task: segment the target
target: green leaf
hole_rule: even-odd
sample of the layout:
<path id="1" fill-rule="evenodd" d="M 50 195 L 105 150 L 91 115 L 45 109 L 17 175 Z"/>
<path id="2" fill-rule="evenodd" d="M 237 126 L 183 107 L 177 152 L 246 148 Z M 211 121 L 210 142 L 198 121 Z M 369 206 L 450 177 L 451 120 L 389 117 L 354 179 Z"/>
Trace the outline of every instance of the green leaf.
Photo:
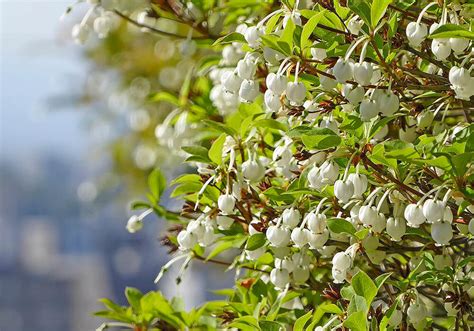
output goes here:
<path id="1" fill-rule="evenodd" d="M 170 103 L 174 105 L 179 106 L 179 100 L 175 95 L 168 92 L 162 91 L 151 96 L 150 101 L 159 102 L 164 101 Z"/>
<path id="2" fill-rule="evenodd" d="M 380 20 L 384 15 L 389 5 L 392 1 L 393 0 L 374 0 L 371 5 L 371 22 L 372 28 L 375 28 L 376 26 Z"/>
<path id="3" fill-rule="evenodd" d="M 226 135 L 225 134 L 221 134 L 212 144 L 211 148 L 209 150 L 208 155 L 211 161 L 219 165 L 222 163 L 222 149 L 226 139 Z"/>
<path id="4" fill-rule="evenodd" d="M 333 133 L 331 134 L 303 135 L 301 138 L 305 146 L 309 149 L 323 150 L 331 148 L 336 147 L 341 143 L 341 138 Z M 328 130 L 332 132 L 331 130 L 327 129 Z"/>
<path id="5" fill-rule="evenodd" d="M 250 251 L 256 250 L 264 245 L 266 241 L 266 237 L 264 233 L 256 233 L 249 237 L 249 238 L 246 245 L 246 249 Z"/>
<path id="6" fill-rule="evenodd" d="M 381 275 L 378 276 L 375 280 L 375 284 L 376 284 L 378 289 L 380 289 L 383 284 L 389 279 L 392 274 L 390 271 L 389 273 L 385 273 Z"/>
<path id="7" fill-rule="evenodd" d="M 364 271 L 361 270 L 353 277 L 351 282 L 354 289 L 355 293 L 365 298 L 367 302 L 367 306 L 370 306 L 371 302 L 375 297 L 378 291 L 377 287 L 372 280 Z"/>
<path id="8" fill-rule="evenodd" d="M 211 128 L 217 131 L 226 133 L 227 134 L 231 136 L 237 136 L 237 131 L 236 131 L 230 127 L 222 123 L 213 121 L 211 120 L 203 120 L 202 123 Z"/>
<path id="9" fill-rule="evenodd" d="M 367 320 L 366 313 L 361 311 L 360 311 L 353 313 L 344 321 L 343 326 L 347 327 L 352 331 L 366 331 L 367 329 Z"/>
<path id="10" fill-rule="evenodd" d="M 287 53 L 291 53 L 291 51 L 293 47 L 293 34 L 295 30 L 295 25 L 291 19 L 289 20 L 288 20 L 279 40 L 277 43 L 281 47 L 282 47 L 282 43 L 281 45 L 280 42 L 289 46 L 287 50 L 285 45 L 284 47 Z"/>
<path id="11" fill-rule="evenodd" d="M 262 320 L 263 321 L 259 321 L 259 325 L 262 331 L 281 331 L 285 329 L 280 323 L 274 321 L 270 321 Z"/>
<path id="12" fill-rule="evenodd" d="M 213 44 L 212 46 L 215 46 L 221 44 L 225 44 L 235 42 L 241 42 L 245 43 L 246 41 L 243 35 L 237 32 L 232 32 L 232 33 L 217 39 Z"/>
<path id="13" fill-rule="evenodd" d="M 330 230 L 335 233 L 345 233 L 353 235 L 356 233 L 356 230 L 352 224 L 348 221 L 344 219 L 338 218 L 331 218 L 327 220 L 327 225 Z"/>
<path id="14" fill-rule="evenodd" d="M 285 131 L 285 133 L 288 129 L 287 125 L 283 123 L 273 119 L 262 119 L 254 122 L 253 125 L 256 127 L 269 128 L 277 130 Z"/>
<path id="15" fill-rule="evenodd" d="M 304 26 L 302 31 L 300 43 L 301 48 L 304 49 L 312 44 L 310 40 L 311 35 L 315 29 L 318 24 L 320 20 L 324 15 L 324 11 L 322 11 L 311 17 L 308 21 Z"/>
<path id="16" fill-rule="evenodd" d="M 148 177 L 148 183 L 149 189 L 152 195 L 158 203 L 159 200 L 166 188 L 166 179 L 160 169 L 154 169 L 150 174 Z"/>
<path id="17" fill-rule="evenodd" d="M 237 235 L 233 237 L 222 237 L 223 239 L 222 241 L 218 243 L 215 247 L 209 254 L 206 258 L 206 261 L 213 258 L 214 257 L 227 250 L 233 248 L 238 248 L 245 242 L 246 238 L 246 237 L 241 235 Z"/>
<path id="18" fill-rule="evenodd" d="M 143 295 L 138 289 L 131 287 L 127 287 L 125 290 L 125 295 L 127 299 L 127 300 L 131 306 L 135 311 L 140 311 L 140 301 L 143 296 Z"/>
<path id="19" fill-rule="evenodd" d="M 358 15 L 366 24 L 371 25 L 371 10 L 368 4 L 368 1 L 364 0 L 348 0 L 347 3 L 348 7 Z"/>
<path id="20" fill-rule="evenodd" d="M 297 319 L 294 325 L 293 330 L 294 331 L 303 331 L 305 325 L 311 317 L 312 315 L 312 310 L 311 310 L 304 315 Z"/>
<path id="21" fill-rule="evenodd" d="M 433 33 L 428 36 L 428 38 L 432 39 L 443 38 L 449 38 L 456 37 L 467 38 L 473 40 L 474 40 L 474 32 L 468 30 L 459 25 L 455 24 L 444 24 L 436 29 Z"/>

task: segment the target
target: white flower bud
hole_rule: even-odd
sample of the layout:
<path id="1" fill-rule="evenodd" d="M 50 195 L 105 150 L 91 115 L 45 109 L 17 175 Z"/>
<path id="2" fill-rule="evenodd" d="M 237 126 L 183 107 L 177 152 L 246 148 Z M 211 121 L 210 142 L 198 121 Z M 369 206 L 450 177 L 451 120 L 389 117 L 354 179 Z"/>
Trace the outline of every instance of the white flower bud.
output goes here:
<path id="1" fill-rule="evenodd" d="M 348 180 L 345 182 L 341 180 L 337 180 L 334 185 L 334 193 L 335 195 L 341 202 L 346 203 L 353 196 L 354 192 L 354 186 L 352 182 Z"/>
<path id="2" fill-rule="evenodd" d="M 285 28 L 288 21 L 291 20 L 295 25 L 300 26 L 302 25 L 301 15 L 300 13 L 296 11 L 293 11 L 290 13 L 285 14 L 282 24 L 283 26 L 283 28 Z"/>
<path id="3" fill-rule="evenodd" d="M 270 226 L 267 230 L 266 234 L 267 238 L 273 246 L 280 247 L 287 246 L 290 240 L 290 232 L 288 228 L 274 226 Z"/>
<path id="4" fill-rule="evenodd" d="M 449 72 L 449 80 L 452 85 L 453 86 L 457 87 L 466 86 L 470 84 L 471 78 L 470 73 L 467 69 L 458 67 L 456 66 L 452 66 Z"/>
<path id="5" fill-rule="evenodd" d="M 354 173 L 348 175 L 348 181 L 351 181 L 353 185 L 354 189 L 354 197 L 361 197 L 363 193 L 367 190 L 368 185 L 368 181 L 366 176 L 362 174 L 358 174 Z"/>
<path id="6" fill-rule="evenodd" d="M 408 225 L 411 227 L 417 228 L 418 227 L 425 222 L 426 222 L 426 217 L 424 216 L 423 209 L 422 207 L 417 205 L 418 204 L 410 204 L 408 205 L 407 205 L 404 212 L 404 216 L 407 221 Z"/>
<path id="7" fill-rule="evenodd" d="M 134 215 L 129 218 L 129 219 L 126 226 L 127 231 L 131 233 L 135 233 L 139 231 L 143 228 L 143 222 L 138 216 Z"/>
<path id="8" fill-rule="evenodd" d="M 254 261 L 261 257 L 266 251 L 266 249 L 265 247 L 261 247 L 252 251 L 246 250 L 245 253 L 248 259 Z"/>
<path id="9" fill-rule="evenodd" d="M 84 44 L 87 40 L 90 33 L 90 28 L 86 25 L 77 24 L 73 26 L 72 31 L 71 33 L 72 37 L 77 44 Z"/>
<path id="10" fill-rule="evenodd" d="M 280 95 L 284 92 L 287 86 L 288 82 L 287 77 L 283 75 L 272 73 L 271 73 L 267 75 L 266 80 L 266 84 L 268 88 L 269 89 L 274 93 L 279 96 Z"/>
<path id="11" fill-rule="evenodd" d="M 412 47 L 418 48 L 424 40 L 426 37 L 428 33 L 428 29 L 426 25 L 422 23 L 412 22 L 411 22 L 407 25 L 406 30 L 406 34 L 409 42 Z"/>
<path id="12" fill-rule="evenodd" d="M 351 268 L 352 266 L 352 259 L 350 255 L 348 253 L 344 252 L 339 252 L 334 255 L 334 256 L 332 260 L 333 267 L 340 270 L 346 270 Z"/>
<path id="13" fill-rule="evenodd" d="M 262 35 L 262 31 L 257 27 L 255 26 L 251 26 L 246 29 L 244 33 L 244 37 L 251 48 L 256 48 L 260 46 L 260 36 Z"/>
<path id="14" fill-rule="evenodd" d="M 238 75 L 236 71 L 227 71 L 222 75 L 221 82 L 225 89 L 226 90 L 232 93 L 237 93 L 239 90 L 241 86 L 242 82 L 242 80 Z"/>
<path id="15" fill-rule="evenodd" d="M 308 237 L 308 242 L 312 249 L 322 248 L 325 245 L 329 238 L 329 230 L 325 228 L 321 233 L 315 233 L 311 232 Z"/>
<path id="16" fill-rule="evenodd" d="M 273 92 L 269 89 L 268 88 L 265 92 L 264 97 L 264 101 L 266 106 L 268 110 L 275 112 L 279 110 L 281 108 L 281 104 L 279 96 Z"/>
<path id="17" fill-rule="evenodd" d="M 359 35 L 361 29 L 364 23 L 363 20 L 360 19 L 359 16 L 355 15 L 357 16 L 352 17 L 347 24 L 347 27 L 351 34 L 358 35 Z"/>
<path id="18" fill-rule="evenodd" d="M 353 70 L 354 80 L 360 84 L 363 85 L 369 85 L 371 82 L 372 77 L 373 73 L 373 67 L 371 63 L 365 61 L 361 63 L 355 63 L 353 66 Z"/>
<path id="19" fill-rule="evenodd" d="M 351 79 L 352 79 L 353 73 L 353 67 L 352 69 L 353 64 L 348 60 L 347 61 L 343 58 L 339 58 L 333 68 L 333 74 L 339 83 L 343 83 Z"/>
<path id="20" fill-rule="evenodd" d="M 242 80 L 252 80 L 255 74 L 257 65 L 249 58 L 247 58 L 239 61 L 236 69 L 237 73 Z"/>
<path id="21" fill-rule="evenodd" d="M 453 231 L 450 223 L 441 221 L 440 221 L 433 223 L 431 227 L 431 235 L 434 241 L 436 241 L 437 245 L 447 245 L 452 238 L 453 236 Z"/>
<path id="22" fill-rule="evenodd" d="M 230 217 L 222 215 L 218 215 L 216 218 L 216 222 L 220 230 L 227 230 L 231 227 L 234 222 L 234 220 Z"/>
<path id="23" fill-rule="evenodd" d="M 94 20 L 93 26 L 94 30 L 98 35 L 99 38 L 105 38 L 108 34 L 112 27 L 112 23 L 111 18 L 107 15 L 103 15 L 98 17 Z"/>
<path id="24" fill-rule="evenodd" d="M 400 241 L 402 237 L 406 232 L 406 224 L 404 220 L 400 218 L 396 217 L 397 218 L 390 217 L 387 221 L 386 230 L 388 234 L 392 237 L 392 240 L 396 241 Z"/>
<path id="25" fill-rule="evenodd" d="M 293 279 L 295 283 L 302 284 L 306 282 L 309 278 L 310 274 L 308 267 L 304 266 L 297 266 L 292 272 Z"/>
<path id="26" fill-rule="evenodd" d="M 220 210 L 221 210 L 223 214 L 230 214 L 233 212 L 235 205 L 235 198 L 230 194 L 222 194 L 218 199 L 218 206 Z"/>
<path id="27" fill-rule="evenodd" d="M 308 243 L 309 239 L 309 230 L 302 228 L 297 227 L 293 229 L 291 234 L 291 238 L 294 243 L 296 247 L 303 247 Z"/>
<path id="28" fill-rule="evenodd" d="M 198 241 L 198 237 L 193 233 L 191 233 L 185 230 L 183 230 L 178 234 L 177 239 L 177 241 L 180 247 L 180 249 L 186 250 L 191 249 L 196 245 Z"/>
<path id="29" fill-rule="evenodd" d="M 270 281 L 278 288 L 284 288 L 290 281 L 290 277 L 288 271 L 285 269 L 283 269 L 276 268 L 271 271 L 270 276 Z"/>
<path id="30" fill-rule="evenodd" d="M 249 180 L 251 182 L 258 182 L 264 177 L 265 173 L 265 168 L 259 161 L 250 159 L 242 163 L 242 173 L 245 179 Z"/>
<path id="31" fill-rule="evenodd" d="M 437 60 L 444 61 L 451 53 L 451 49 L 449 41 L 449 39 L 445 38 L 441 38 L 439 39 L 433 39 L 431 45 L 431 49 Z"/>
<path id="32" fill-rule="evenodd" d="M 433 199 L 428 199 L 424 202 L 423 207 L 423 214 L 427 220 L 427 221 L 431 223 L 442 220 L 443 218 L 444 213 L 445 209 L 445 204 L 441 201 Z"/>
<path id="33" fill-rule="evenodd" d="M 290 209 L 285 209 L 282 214 L 282 222 L 287 226 L 292 229 L 294 228 L 300 223 L 301 217 L 300 211 L 294 208 L 288 208 Z"/>
<path id="34" fill-rule="evenodd" d="M 400 325 L 402 321 L 403 315 L 403 313 L 399 310 L 394 310 L 391 315 L 389 320 L 388 323 L 391 327 L 396 327 Z"/>
<path id="35" fill-rule="evenodd" d="M 335 182 L 339 175 L 339 167 L 335 162 L 331 161 L 326 161 L 321 165 L 320 170 L 320 175 L 323 180 L 323 183 L 331 185 Z"/>
<path id="36" fill-rule="evenodd" d="M 471 42 L 467 39 L 465 38 L 449 38 L 449 44 L 454 53 L 458 54 L 464 52 L 468 47 L 470 43 Z"/>
<path id="37" fill-rule="evenodd" d="M 359 86 L 355 86 L 351 84 L 344 84 L 343 87 L 342 91 L 342 95 L 348 100 L 351 105 L 356 106 L 363 100 L 365 92 L 363 88 Z"/>
<path id="38" fill-rule="evenodd" d="M 368 99 L 364 99 L 361 103 L 359 109 L 361 121 L 367 122 L 378 115 L 379 111 L 379 109 L 378 105 L 374 100 Z"/>
<path id="39" fill-rule="evenodd" d="M 288 100 L 293 103 L 298 105 L 302 104 L 306 97 L 306 89 L 305 85 L 301 82 L 290 82 L 287 84 L 286 91 L 286 95 Z"/>
<path id="40" fill-rule="evenodd" d="M 239 90 L 239 94 L 240 98 L 247 102 L 253 102 L 258 95 L 259 93 L 259 85 L 257 81 L 251 80 L 244 80 L 241 85 Z"/>

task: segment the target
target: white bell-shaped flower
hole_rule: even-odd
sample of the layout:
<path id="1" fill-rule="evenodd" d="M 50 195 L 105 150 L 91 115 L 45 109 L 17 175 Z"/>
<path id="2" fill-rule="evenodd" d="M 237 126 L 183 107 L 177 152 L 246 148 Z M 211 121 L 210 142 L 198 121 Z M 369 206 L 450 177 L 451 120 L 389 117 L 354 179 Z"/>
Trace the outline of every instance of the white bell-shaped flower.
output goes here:
<path id="1" fill-rule="evenodd" d="M 305 266 L 296 266 L 294 270 L 292 271 L 292 275 L 294 282 L 298 284 L 302 284 L 306 282 L 309 278 L 310 274 L 309 268 Z"/>
<path id="2" fill-rule="evenodd" d="M 373 207 L 365 205 L 366 206 L 361 206 L 359 210 L 359 219 L 363 224 L 367 226 L 371 226 L 376 222 L 378 217 L 378 213 L 376 207 Z"/>
<path id="3" fill-rule="evenodd" d="M 285 286 L 290 282 L 290 277 L 289 272 L 285 269 L 275 268 L 271 271 L 270 276 L 270 280 L 275 286 L 276 287 L 281 289 L 286 287 Z"/>
<path id="4" fill-rule="evenodd" d="M 256 64 L 251 58 L 244 58 L 239 61 L 236 68 L 237 73 L 239 77 L 243 80 L 247 79 L 248 80 L 252 80 L 255 74 L 257 65 Z"/>
<path id="5" fill-rule="evenodd" d="M 266 234 L 267 238 L 273 246 L 279 247 L 286 246 L 287 246 L 290 240 L 290 232 L 288 228 L 281 227 L 272 225 L 268 228 Z"/>
<path id="6" fill-rule="evenodd" d="M 370 85 L 373 74 L 373 67 L 371 63 L 365 61 L 361 63 L 355 63 L 353 66 L 353 72 L 354 80 L 360 84 L 363 85 Z"/>
<path id="7" fill-rule="evenodd" d="M 315 214 L 314 212 L 310 212 L 305 216 L 306 222 L 306 223 L 311 231 L 315 233 L 321 233 L 325 230 L 327 226 L 327 222 L 326 221 L 327 219 L 325 214 Z"/>
<path id="8" fill-rule="evenodd" d="M 300 247 L 301 248 L 308 244 L 310 231 L 304 228 L 295 227 L 292 231 L 291 235 L 291 239 L 294 243 L 296 247 Z"/>
<path id="9" fill-rule="evenodd" d="M 279 74 L 271 73 L 267 75 L 266 80 L 266 84 L 269 90 L 270 90 L 275 94 L 279 96 L 280 95 L 284 92 L 287 86 L 288 82 L 288 80 L 286 76 Z"/>
<path id="10" fill-rule="evenodd" d="M 247 102 L 253 102 L 258 95 L 259 93 L 259 85 L 257 81 L 253 80 L 244 80 L 241 85 L 239 91 L 239 95 L 241 99 Z"/>
<path id="11" fill-rule="evenodd" d="M 428 33 L 428 29 L 426 25 L 422 23 L 415 22 L 411 22 L 407 25 L 406 30 L 406 34 L 410 45 L 414 47 L 418 48 L 425 39 Z"/>
<path id="12" fill-rule="evenodd" d="M 218 199 L 218 206 L 220 210 L 221 210 L 223 214 L 230 214 L 233 212 L 235 205 L 235 198 L 230 194 L 222 194 Z"/>
<path id="13" fill-rule="evenodd" d="M 400 218 L 395 217 L 390 217 L 387 221 L 386 230 L 388 234 L 392 237 L 392 240 L 396 241 L 400 241 L 402 237 L 406 232 L 406 224 L 404 220 Z"/>
<path id="14" fill-rule="evenodd" d="M 426 318 L 428 314 L 427 309 L 425 305 L 421 300 L 417 300 L 415 303 L 410 305 L 407 310 L 407 313 L 409 321 L 413 324 L 417 324 Z"/>
<path id="15" fill-rule="evenodd" d="M 337 180 L 334 185 L 334 193 L 335 195 L 341 202 L 346 203 L 353 196 L 354 192 L 354 186 L 352 182 L 348 180 L 345 181 L 341 180 Z"/>
<path id="16" fill-rule="evenodd" d="M 385 215 L 382 213 L 377 213 L 377 215 L 371 225 L 372 231 L 374 231 L 376 233 L 382 233 L 382 232 L 386 227 L 387 220 L 386 219 Z"/>
<path id="17" fill-rule="evenodd" d="M 328 229 L 324 229 L 321 233 L 317 233 L 311 232 L 308 237 L 308 242 L 311 248 L 313 249 L 317 249 L 321 248 L 325 245 L 329 238 L 329 231 Z"/>
<path id="18" fill-rule="evenodd" d="M 379 107 L 379 111 L 385 116 L 391 116 L 396 113 L 399 109 L 399 100 L 398 96 L 391 91 L 389 90 L 384 90 L 384 91 L 379 89 L 378 91 L 377 89 L 378 94 L 374 95 L 374 99 L 376 99 L 377 104 Z"/>
<path id="19" fill-rule="evenodd" d="M 294 228 L 300 223 L 301 219 L 301 214 L 298 209 L 292 208 L 288 208 L 283 211 L 282 216 L 282 222 L 287 226 L 292 229 Z"/>
<path id="20" fill-rule="evenodd" d="M 459 54 L 465 51 L 468 47 L 470 43 L 470 42 L 468 39 L 464 38 L 449 38 L 449 44 L 454 53 Z"/>
<path id="21" fill-rule="evenodd" d="M 323 185 L 324 187 L 323 180 L 323 179 L 320 172 L 320 168 L 316 166 L 315 166 L 311 168 L 312 169 L 308 172 L 308 176 L 307 176 L 309 184 L 309 187 L 314 189 L 318 189 L 322 188 Z"/>
<path id="22" fill-rule="evenodd" d="M 94 20 L 93 27 L 99 38 L 105 38 L 109 33 L 112 28 L 113 23 L 111 17 L 107 15 L 101 15 Z"/>
<path id="23" fill-rule="evenodd" d="M 379 107 L 375 100 L 365 98 L 361 103 L 359 109 L 360 117 L 362 121 L 367 122 L 378 115 L 379 111 Z"/>
<path id="24" fill-rule="evenodd" d="M 324 90 L 331 90 L 337 87 L 337 81 L 334 79 L 330 77 L 323 75 L 319 75 L 319 79 L 321 86 Z M 331 69 L 326 73 L 331 74 L 333 74 L 332 69 Z"/>
<path id="25" fill-rule="evenodd" d="M 306 97 L 306 89 L 305 85 L 301 82 L 290 82 L 287 84 L 286 91 L 286 95 L 289 101 L 297 105 L 301 105 L 304 101 Z"/>
<path id="26" fill-rule="evenodd" d="M 203 235 L 200 237 L 198 239 L 200 246 L 205 247 L 206 247 L 214 243 L 217 238 L 217 236 L 214 231 L 214 228 L 210 226 L 206 226 Z"/>
<path id="27" fill-rule="evenodd" d="M 324 61 L 327 57 L 327 53 L 325 48 L 312 47 L 310 50 L 310 51 L 312 58 L 313 59 L 319 61 Z"/>
<path id="28" fill-rule="evenodd" d="M 360 19 L 359 16 L 355 15 L 357 16 L 352 17 L 347 24 L 347 27 L 351 34 L 358 35 L 359 35 L 361 29 L 364 23 L 363 20 Z"/>
<path id="29" fill-rule="evenodd" d="M 353 78 L 353 64 L 350 60 L 346 60 L 343 58 L 339 58 L 333 68 L 333 74 L 339 83 L 343 83 Z"/>
<path id="30" fill-rule="evenodd" d="M 422 224 L 426 222 L 426 217 L 424 216 L 423 209 L 422 207 L 416 204 L 410 204 L 408 205 L 407 205 L 404 211 L 404 216 L 409 226 L 412 227 L 416 228 L 420 226 Z"/>
<path id="31" fill-rule="evenodd" d="M 228 45 L 223 48 L 222 53 L 222 60 L 224 64 L 232 66 L 232 65 L 236 65 L 241 58 L 242 56 L 242 52 L 232 45 Z"/>
<path id="32" fill-rule="evenodd" d="M 423 205 L 423 214 L 429 223 L 431 223 L 439 221 L 443 219 L 445 209 L 445 205 L 442 201 L 434 199 L 426 199 Z"/>
<path id="33" fill-rule="evenodd" d="M 350 255 L 348 253 L 344 252 L 339 252 L 334 255 L 334 256 L 332 260 L 333 267 L 339 270 L 347 270 L 351 268 L 352 266 L 352 259 Z"/>
<path id="34" fill-rule="evenodd" d="M 331 185 L 335 182 L 339 175 L 339 168 L 338 164 L 331 160 L 327 161 L 326 161 L 321 165 L 320 169 L 320 173 L 322 180 L 323 178 L 323 183 Z"/>
<path id="35" fill-rule="evenodd" d="M 87 25 L 77 24 L 73 26 L 71 34 L 74 41 L 78 44 L 84 44 L 87 40 L 89 36 L 90 32 L 90 28 Z"/>
<path id="36" fill-rule="evenodd" d="M 360 104 L 364 97 L 365 92 L 363 88 L 359 86 L 355 86 L 351 84 L 344 84 L 342 90 L 342 95 L 348 100 L 351 105 L 356 106 Z"/>
<path id="37" fill-rule="evenodd" d="M 236 71 L 225 71 L 221 78 L 221 82 L 224 87 L 226 91 L 228 91 L 232 93 L 237 93 L 239 90 L 241 86 L 243 80 L 239 77 Z"/>
<path id="38" fill-rule="evenodd" d="M 183 230 L 178 234 L 177 239 L 177 241 L 179 245 L 180 249 L 185 250 L 191 249 L 196 245 L 198 241 L 198 237 L 193 233 L 189 232 L 185 230 Z"/>
<path id="39" fill-rule="evenodd" d="M 439 39 L 433 39 L 431 45 L 431 49 L 437 60 L 444 61 L 451 53 L 451 48 L 450 44 L 449 39 L 445 38 L 441 38 Z"/>
<path id="40" fill-rule="evenodd" d="M 428 109 L 424 111 L 417 116 L 417 127 L 420 129 L 425 129 L 430 127 L 434 119 L 434 113 Z"/>
<path id="41" fill-rule="evenodd" d="M 348 175 L 348 181 L 351 181 L 353 185 L 354 189 L 354 197 L 361 197 L 363 193 L 367 190 L 368 185 L 368 181 L 366 176 L 362 174 L 358 174 L 354 173 Z"/>
<path id="42" fill-rule="evenodd" d="M 345 280 L 347 276 L 347 270 L 342 270 L 334 268 L 332 268 L 332 276 L 334 280 L 335 283 L 344 283 Z"/>
<path id="43" fill-rule="evenodd" d="M 277 112 L 281 107 L 280 97 L 271 90 L 269 89 L 268 88 L 265 92 L 264 97 L 264 101 L 267 108 L 269 110 L 273 112 Z"/>
<path id="44" fill-rule="evenodd" d="M 438 221 L 438 222 L 433 223 L 431 227 L 431 235 L 433 239 L 437 244 L 438 245 L 447 245 L 452 238 L 453 236 L 453 232 L 451 224 L 447 222 L 442 221 Z"/>
<path id="45" fill-rule="evenodd" d="M 255 48 L 259 47 L 260 46 L 262 31 L 256 26 L 251 26 L 246 29 L 244 33 L 244 37 L 250 47 Z"/>
<path id="46" fill-rule="evenodd" d="M 245 179 L 249 180 L 251 182 L 258 182 L 264 177 L 265 173 L 265 167 L 257 160 L 250 159 L 242 163 L 242 173 Z"/>
<path id="47" fill-rule="evenodd" d="M 234 222 L 234 220 L 230 217 L 223 215 L 218 215 L 216 218 L 216 222 L 220 230 L 227 230 L 231 227 Z"/>

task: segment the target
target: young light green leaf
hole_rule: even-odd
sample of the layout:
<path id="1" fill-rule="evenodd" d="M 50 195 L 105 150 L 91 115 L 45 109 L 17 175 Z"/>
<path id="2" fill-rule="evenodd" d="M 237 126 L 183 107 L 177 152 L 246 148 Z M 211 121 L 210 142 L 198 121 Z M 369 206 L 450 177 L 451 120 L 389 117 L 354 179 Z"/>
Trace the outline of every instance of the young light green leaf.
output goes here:
<path id="1" fill-rule="evenodd" d="M 372 28 L 375 28 L 378 23 L 385 13 L 392 0 L 374 0 L 371 5 L 371 22 Z"/>
<path id="2" fill-rule="evenodd" d="M 351 283 L 355 293 L 365 298 L 368 306 L 370 306 L 371 302 L 375 297 L 378 291 L 377 287 L 370 277 L 363 271 L 359 269 L 359 271 L 352 279 Z"/>
<path id="3" fill-rule="evenodd" d="M 307 47 L 311 46 L 311 41 L 309 40 L 311 35 L 317 26 L 320 20 L 324 15 L 324 11 L 321 11 L 310 18 L 306 24 L 304 25 L 301 36 L 300 44 L 302 49 L 304 49 Z"/>
<path id="4" fill-rule="evenodd" d="M 341 218 L 331 218 L 327 220 L 327 225 L 330 230 L 335 233 L 345 233 L 353 235 L 356 233 L 356 230 L 352 224 L 346 220 Z"/>
<path id="5" fill-rule="evenodd" d="M 302 316 L 297 319 L 294 325 L 293 330 L 294 331 L 303 331 L 304 329 L 305 324 L 308 322 L 312 315 L 313 310 L 312 312 L 312 310 Z"/>

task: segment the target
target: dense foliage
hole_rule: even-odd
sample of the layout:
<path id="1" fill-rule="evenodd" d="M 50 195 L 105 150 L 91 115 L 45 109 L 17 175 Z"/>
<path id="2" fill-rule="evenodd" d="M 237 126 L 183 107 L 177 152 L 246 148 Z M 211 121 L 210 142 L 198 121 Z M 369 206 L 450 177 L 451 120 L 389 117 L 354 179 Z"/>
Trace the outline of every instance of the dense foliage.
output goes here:
<path id="1" fill-rule="evenodd" d="M 181 264 L 183 272 L 190 263 L 224 263 L 239 276 L 234 288 L 218 291 L 228 299 L 209 302 L 186 313 L 179 298 L 168 300 L 159 292 L 142 293 L 129 287 L 126 292 L 130 307 L 121 307 L 108 300 L 102 300 L 107 309 L 96 314 L 117 321 L 104 324 L 102 328 L 115 326 L 141 330 L 222 329 L 263 330 L 336 330 L 451 329 L 468 330 L 473 327 L 474 269 L 473 247 L 474 223 L 474 127 L 470 121 L 474 103 L 474 79 L 471 75 L 474 5 L 460 1 L 401 1 L 397 0 L 299 1 L 216 0 L 164 1 L 89 0 L 92 8 L 72 32 L 77 42 L 84 43 L 92 32 L 104 39 L 116 29 L 138 27 L 137 33 L 180 40 L 180 56 L 192 58 L 184 68 L 176 61 L 164 75 L 158 91 L 148 91 L 146 103 L 173 105 L 166 117 L 161 114 L 155 133 L 157 147 L 172 155 L 186 155 L 187 171 L 169 182 L 165 172 L 156 169 L 149 174 L 147 201 L 136 201 L 132 209 L 145 211 L 130 218 L 126 227 L 131 233 L 146 229 L 145 217 L 153 212 L 172 224 L 162 243 L 170 249 L 170 260 L 157 276 L 157 283 L 173 263 Z M 165 193 L 182 201 L 182 210 L 169 210 L 161 201 Z M 230 262 L 219 256 L 230 249 L 238 252 Z M 163 19 L 174 23 L 172 30 L 158 23 Z"/>

